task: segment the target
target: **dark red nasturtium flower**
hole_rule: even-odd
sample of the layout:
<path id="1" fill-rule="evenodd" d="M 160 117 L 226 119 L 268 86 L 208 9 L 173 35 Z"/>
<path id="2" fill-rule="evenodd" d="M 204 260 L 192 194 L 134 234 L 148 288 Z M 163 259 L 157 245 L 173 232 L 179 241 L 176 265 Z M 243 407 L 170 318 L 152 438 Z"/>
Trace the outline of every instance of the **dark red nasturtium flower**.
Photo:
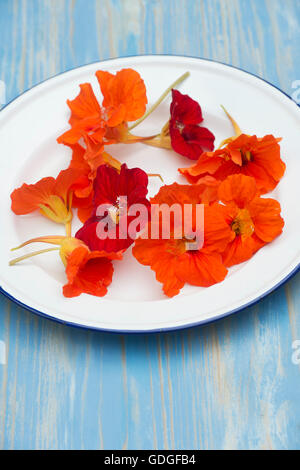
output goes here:
<path id="1" fill-rule="evenodd" d="M 119 171 L 107 165 L 102 165 L 98 168 L 96 177 L 94 181 L 94 188 L 93 211 L 91 216 L 77 233 L 76 238 L 81 240 L 92 250 L 105 251 L 109 253 L 124 251 L 133 243 L 136 238 L 132 232 L 128 230 L 131 225 L 131 231 L 134 227 L 137 232 L 141 231 L 147 223 L 149 214 L 150 204 L 146 197 L 148 190 L 148 175 L 142 170 L 138 168 L 128 169 L 124 163 Z M 140 206 L 143 211 L 138 211 Z"/>
<path id="2" fill-rule="evenodd" d="M 193 160 L 197 160 L 204 151 L 212 151 L 214 148 L 215 137 L 208 129 L 199 125 L 203 120 L 201 108 L 199 104 L 187 95 L 183 95 L 178 90 L 172 89 L 172 102 L 170 108 L 171 115 L 169 125 L 169 129 L 172 147 L 176 152 Z"/>

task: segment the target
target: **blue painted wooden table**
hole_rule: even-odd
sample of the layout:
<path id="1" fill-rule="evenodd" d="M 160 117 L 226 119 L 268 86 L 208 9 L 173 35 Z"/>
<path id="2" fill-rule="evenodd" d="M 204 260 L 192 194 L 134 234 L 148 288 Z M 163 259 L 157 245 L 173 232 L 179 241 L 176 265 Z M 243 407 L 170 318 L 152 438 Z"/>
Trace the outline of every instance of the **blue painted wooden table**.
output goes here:
<path id="1" fill-rule="evenodd" d="M 300 338 L 300 274 L 287 284 L 255 306 L 215 324 L 186 331 L 160 335 L 122 336 L 85 331 L 60 325 L 35 316 L 0 296 L 0 449 L 7 449 L 242 449 L 300 449 L 300 370 L 292 348 Z M 0 79 L 5 82 L 7 102 L 24 90 L 59 72 L 91 62 L 111 57 L 149 53 L 164 53 L 190 55 L 220 60 L 243 68 L 267 79 L 291 95 L 293 82 L 300 79 L 300 0 L 153 0 L 0 0 Z"/>

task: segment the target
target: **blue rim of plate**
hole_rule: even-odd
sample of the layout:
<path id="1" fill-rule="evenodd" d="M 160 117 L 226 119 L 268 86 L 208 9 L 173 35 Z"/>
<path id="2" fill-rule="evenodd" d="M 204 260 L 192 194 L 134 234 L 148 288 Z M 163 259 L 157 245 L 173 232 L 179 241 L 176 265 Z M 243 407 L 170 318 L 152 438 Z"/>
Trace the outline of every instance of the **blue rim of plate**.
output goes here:
<path id="1" fill-rule="evenodd" d="M 261 300 L 269 295 L 278 289 L 295 276 L 300 270 L 300 262 L 288 275 L 277 284 L 267 291 L 255 299 L 237 308 L 215 317 L 210 320 L 205 320 L 183 325 L 165 328 L 159 328 L 148 330 L 119 330 L 89 326 L 71 322 L 65 321 L 44 313 L 20 301 L 7 292 L 0 286 L 0 293 L 19 306 L 39 316 L 55 322 L 61 324 L 81 329 L 118 334 L 149 334 L 173 332 L 180 330 L 184 330 L 213 323 L 255 305 Z M 196 59 L 219 64 L 241 71 L 266 83 L 280 92 L 292 101 L 295 105 L 300 107 L 293 99 L 293 98 L 277 86 L 253 73 L 232 65 L 216 60 L 192 56 L 185 56 L 173 54 L 144 54 L 140 56 L 136 55 L 105 59 L 85 64 L 81 66 L 69 69 L 59 73 L 40 82 L 8 102 L 0 110 L 0 112 L 20 97 L 41 84 L 70 71 L 102 62 L 142 57 L 153 57 L 157 56 L 162 57 L 176 57 Z"/>

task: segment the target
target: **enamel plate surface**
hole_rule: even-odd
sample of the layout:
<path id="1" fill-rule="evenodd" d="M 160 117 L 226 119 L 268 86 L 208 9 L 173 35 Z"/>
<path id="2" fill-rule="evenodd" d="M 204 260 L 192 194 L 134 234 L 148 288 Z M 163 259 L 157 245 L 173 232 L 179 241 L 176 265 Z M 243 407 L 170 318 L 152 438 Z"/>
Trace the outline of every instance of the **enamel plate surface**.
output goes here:
<path id="1" fill-rule="evenodd" d="M 169 330 L 191 326 L 215 320 L 250 305 L 279 286 L 296 272 L 300 263 L 300 183 L 300 108 L 282 92 L 259 78 L 226 65 L 199 59 L 163 56 L 142 56 L 105 61 L 78 68 L 50 79 L 23 94 L 0 112 L 1 172 L 0 176 L 1 226 L 0 261 L 0 286 L 3 293 L 31 311 L 64 323 L 95 329 L 119 332 L 140 332 Z M 10 212 L 10 192 L 24 182 L 33 183 L 45 176 L 56 176 L 59 171 L 67 167 L 71 156 L 70 149 L 56 143 L 56 139 L 68 126 L 69 114 L 65 99 L 73 99 L 78 93 L 80 83 L 91 81 L 98 97 L 101 98 L 94 74 L 99 68 L 113 72 L 129 66 L 137 70 L 145 81 L 150 106 L 175 79 L 188 70 L 192 75 L 180 86 L 180 90 L 200 102 L 205 119 L 203 124 L 215 133 L 217 143 L 233 134 L 231 125 L 220 107 L 222 103 L 236 119 L 246 133 L 262 136 L 270 133 L 282 138 L 282 156 L 287 165 L 287 171 L 282 181 L 271 195 L 281 203 L 285 226 L 283 235 L 260 251 L 248 262 L 231 269 L 224 282 L 206 289 L 186 286 L 176 298 L 165 298 L 152 270 L 141 265 L 133 258 L 130 248 L 121 262 L 115 262 L 115 274 L 107 296 L 102 298 L 85 295 L 72 299 L 64 299 L 61 286 L 65 283 L 64 269 L 57 252 L 47 253 L 12 267 L 8 266 L 11 248 L 32 237 L 54 234 L 64 235 L 64 228 L 36 214 L 20 217 Z M 110 153 L 130 167 L 138 166 L 150 173 L 161 173 L 166 184 L 186 181 L 177 173 L 177 168 L 190 165 L 191 161 L 172 152 L 136 144 L 111 146 Z M 169 117 L 169 102 L 167 99 L 151 117 L 135 129 L 136 134 L 150 135 L 158 131 Z M 152 197 L 159 189 L 160 181 L 150 177 L 149 193 Z M 15 257 L 46 246 L 36 244 L 14 253 Z M 79 225 L 76 220 L 73 227 L 73 235 Z"/>

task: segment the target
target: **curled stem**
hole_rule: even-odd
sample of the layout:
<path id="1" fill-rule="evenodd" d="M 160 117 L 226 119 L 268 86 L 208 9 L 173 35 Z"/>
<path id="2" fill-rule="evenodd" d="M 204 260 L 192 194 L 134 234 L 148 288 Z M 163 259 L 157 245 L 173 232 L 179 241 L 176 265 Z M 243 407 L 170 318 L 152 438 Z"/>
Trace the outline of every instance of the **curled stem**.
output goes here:
<path id="1" fill-rule="evenodd" d="M 186 72 L 186 73 L 179 77 L 175 82 L 170 85 L 167 89 L 159 98 L 149 109 L 143 116 L 132 125 L 129 127 L 129 131 L 133 129 L 145 120 L 159 105 L 167 96 L 172 89 L 174 88 L 187 78 L 190 74 L 190 72 Z"/>
<path id="2" fill-rule="evenodd" d="M 231 122 L 233 126 L 235 133 L 237 137 L 241 135 L 242 133 L 242 131 L 235 120 L 233 118 L 228 112 L 224 106 L 222 104 L 221 107 L 226 114 L 229 119 Z"/>
<path id="3" fill-rule="evenodd" d="M 161 183 L 164 183 L 164 181 L 161 175 L 160 174 L 148 173 L 148 177 L 156 177 L 161 178 L 159 179 L 163 182 Z"/>
<path id="4" fill-rule="evenodd" d="M 20 257 L 14 259 L 9 262 L 9 265 L 12 266 L 23 260 L 30 258 L 37 255 L 52 251 L 55 251 L 61 249 L 58 247 L 54 247 L 56 248 L 51 248 L 45 249 L 30 253 Z"/>

